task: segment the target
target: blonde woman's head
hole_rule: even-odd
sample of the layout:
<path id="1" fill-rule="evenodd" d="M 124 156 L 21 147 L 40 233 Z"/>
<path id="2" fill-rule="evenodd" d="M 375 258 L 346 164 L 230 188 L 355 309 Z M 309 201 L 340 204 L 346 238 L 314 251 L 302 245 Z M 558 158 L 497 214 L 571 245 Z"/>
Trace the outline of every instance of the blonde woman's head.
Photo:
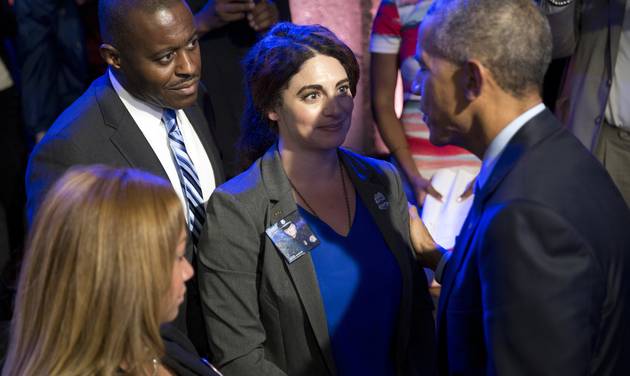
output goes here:
<path id="1" fill-rule="evenodd" d="M 36 374 L 112 374 L 122 367 L 134 374 L 142 374 L 144 366 L 154 357 L 162 355 L 163 345 L 159 335 L 159 324 L 174 319 L 184 290 L 183 282 L 192 275 L 192 269 L 183 256 L 185 237 L 185 220 L 180 201 L 167 180 L 136 170 L 93 166 L 74 169 L 65 174 L 46 196 L 32 227 L 21 273 L 12 328 L 11 343 L 3 374 L 31 375 Z"/>

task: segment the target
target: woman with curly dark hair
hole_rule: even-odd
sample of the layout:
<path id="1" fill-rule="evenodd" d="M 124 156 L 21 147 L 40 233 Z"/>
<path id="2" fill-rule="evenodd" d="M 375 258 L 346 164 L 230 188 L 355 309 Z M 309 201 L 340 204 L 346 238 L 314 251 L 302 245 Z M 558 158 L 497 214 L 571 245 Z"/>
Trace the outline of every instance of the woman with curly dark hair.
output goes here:
<path id="1" fill-rule="evenodd" d="M 244 63 L 248 96 L 241 147 L 253 163 L 249 169 L 217 189 L 209 201 L 207 230 L 199 246 L 201 292 L 213 359 L 225 375 L 416 375 L 434 373 L 432 305 L 423 273 L 415 261 L 409 246 L 407 203 L 398 174 L 391 164 L 361 156 L 341 147 L 349 128 L 359 73 L 358 64 L 352 51 L 331 32 L 322 26 L 300 26 L 284 23 L 276 26 L 252 48 Z"/>

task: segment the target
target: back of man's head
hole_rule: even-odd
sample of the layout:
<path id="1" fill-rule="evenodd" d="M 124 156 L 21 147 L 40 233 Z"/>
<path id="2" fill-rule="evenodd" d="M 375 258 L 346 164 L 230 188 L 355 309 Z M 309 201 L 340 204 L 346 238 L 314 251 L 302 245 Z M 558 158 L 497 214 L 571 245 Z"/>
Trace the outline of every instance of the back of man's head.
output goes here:
<path id="1" fill-rule="evenodd" d="M 126 48 L 129 41 L 128 36 L 132 35 L 134 31 L 134 25 L 128 21 L 128 16 L 132 11 L 139 10 L 150 15 L 162 9 L 167 8 L 176 3 L 180 3 L 183 0 L 99 0 L 98 5 L 98 17 L 101 37 L 104 43 L 110 44 L 120 50 Z"/>
<path id="2" fill-rule="evenodd" d="M 535 90 L 539 93 L 542 87 L 543 78 L 551 59 L 552 40 L 549 25 L 546 19 L 530 0 L 435 0 L 423 22 L 426 26 L 424 40 L 429 41 L 424 48 L 428 53 L 442 57 L 456 64 L 461 64 L 471 59 L 479 60 L 491 73 L 497 84 L 506 92 L 517 97 Z"/>

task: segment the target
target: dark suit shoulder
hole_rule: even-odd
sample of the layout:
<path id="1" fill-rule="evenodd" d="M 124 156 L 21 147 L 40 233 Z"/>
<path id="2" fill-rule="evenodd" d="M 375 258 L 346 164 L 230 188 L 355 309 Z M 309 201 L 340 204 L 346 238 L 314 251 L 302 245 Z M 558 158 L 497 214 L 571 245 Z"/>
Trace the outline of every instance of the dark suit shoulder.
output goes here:
<path id="1" fill-rule="evenodd" d="M 582 145 L 579 141 L 564 128 L 559 128 L 543 141 L 532 147 L 514 167 L 506 177 L 491 200 L 492 203 L 509 202 L 527 202 L 545 207 L 553 211 L 585 238 L 591 248 L 604 251 L 610 248 L 610 244 L 628 244 L 628 228 L 630 228 L 630 212 L 621 195 L 607 173 L 601 165 Z"/>
<path id="2" fill-rule="evenodd" d="M 103 76 L 93 82 L 89 88 L 74 102 L 60 114 L 46 134 L 42 142 L 46 143 L 48 139 L 55 138 L 65 139 L 72 135 L 72 139 L 77 143 L 81 144 L 81 141 L 85 141 L 80 137 L 86 133 L 93 134 L 95 130 L 94 124 L 104 124 L 104 118 L 97 99 L 107 90 L 113 90 L 113 88 L 108 87 L 107 78 Z"/>

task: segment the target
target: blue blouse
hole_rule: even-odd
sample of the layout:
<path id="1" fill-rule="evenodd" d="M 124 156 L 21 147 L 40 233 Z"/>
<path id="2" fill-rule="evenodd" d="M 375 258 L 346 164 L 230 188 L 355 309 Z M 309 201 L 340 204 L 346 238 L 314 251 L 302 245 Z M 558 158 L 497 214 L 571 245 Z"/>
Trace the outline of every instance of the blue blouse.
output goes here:
<path id="1" fill-rule="evenodd" d="M 329 335 L 338 375 L 395 375 L 392 351 L 400 302 L 402 284 L 400 271 L 395 257 L 389 249 L 366 207 L 357 196 L 355 217 L 349 233 L 346 237 L 340 235 L 325 223 L 305 210 L 299 207 L 300 214 L 320 241 L 320 245 L 312 250 L 311 254 L 327 319 Z"/>

